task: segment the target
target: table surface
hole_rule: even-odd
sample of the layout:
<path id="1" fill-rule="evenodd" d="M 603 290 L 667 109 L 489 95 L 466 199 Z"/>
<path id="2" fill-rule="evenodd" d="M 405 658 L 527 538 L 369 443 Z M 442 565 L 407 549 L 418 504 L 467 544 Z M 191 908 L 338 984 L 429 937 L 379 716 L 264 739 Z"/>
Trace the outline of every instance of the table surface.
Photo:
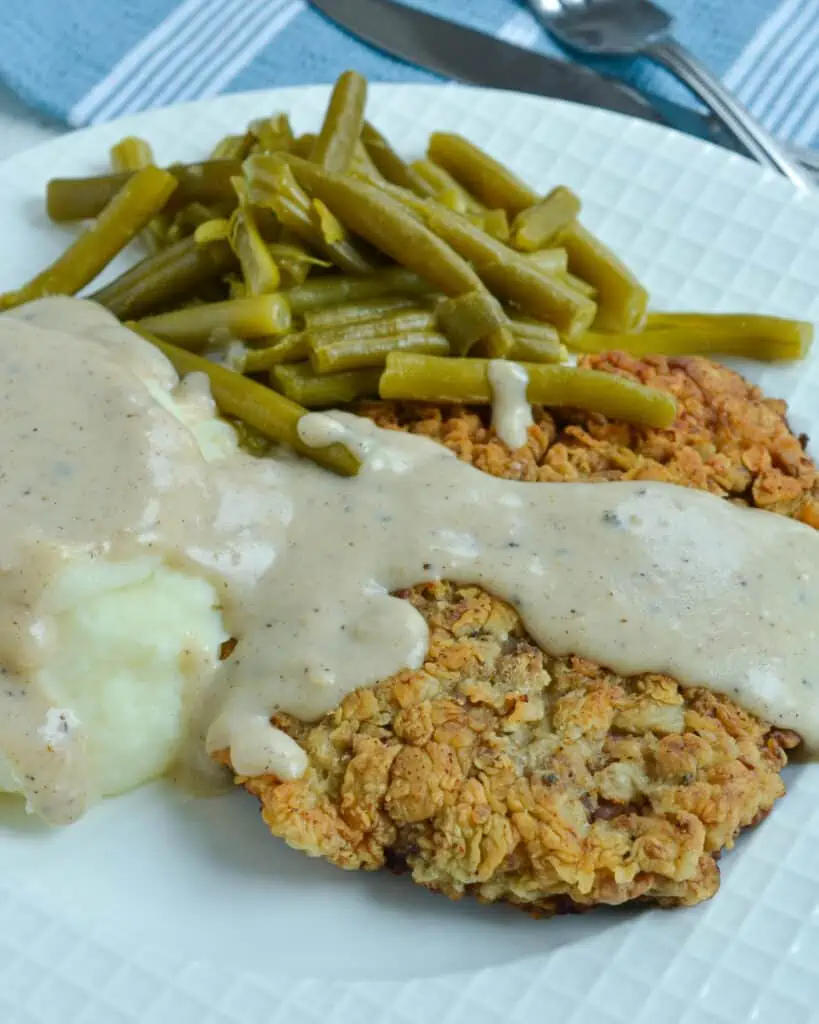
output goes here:
<path id="1" fill-rule="evenodd" d="M 0 161 L 30 147 L 58 136 L 69 130 L 63 125 L 52 121 L 27 107 L 5 86 L 0 83 Z"/>

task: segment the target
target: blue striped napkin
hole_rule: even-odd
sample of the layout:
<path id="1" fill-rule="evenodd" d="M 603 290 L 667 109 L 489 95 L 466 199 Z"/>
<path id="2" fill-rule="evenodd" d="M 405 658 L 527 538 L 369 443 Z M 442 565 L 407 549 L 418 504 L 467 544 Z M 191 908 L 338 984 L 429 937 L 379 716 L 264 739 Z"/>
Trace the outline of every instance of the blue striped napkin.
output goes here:
<path id="1" fill-rule="evenodd" d="M 436 81 L 438 77 L 391 58 L 354 40 L 300 0 L 70 0 L 2 0 L 0 58 L 0 77 L 29 104 L 73 126 L 96 123 L 149 108 L 247 89 L 330 81 L 344 68 L 355 67 L 374 81 Z M 819 143 L 819 0 L 661 0 L 676 19 L 676 37 L 712 68 L 756 115 L 781 137 L 806 145 Z M 560 53 L 519 0 L 412 0 L 415 6 L 463 22 L 517 44 L 555 54 Z M 691 104 L 691 96 L 661 71 L 640 59 L 617 67 L 630 81 Z"/>

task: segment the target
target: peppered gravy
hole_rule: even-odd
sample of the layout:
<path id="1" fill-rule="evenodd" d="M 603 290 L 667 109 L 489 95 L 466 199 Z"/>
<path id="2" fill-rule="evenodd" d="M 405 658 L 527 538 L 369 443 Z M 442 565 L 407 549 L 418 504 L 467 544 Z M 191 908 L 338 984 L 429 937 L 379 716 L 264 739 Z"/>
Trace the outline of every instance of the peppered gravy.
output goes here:
<path id="1" fill-rule="evenodd" d="M 557 655 L 575 652 L 625 674 L 655 671 L 729 694 L 751 711 L 801 733 L 809 751 L 819 753 L 819 532 L 781 516 L 739 507 L 700 491 L 649 482 L 534 484 L 497 479 L 472 468 L 429 439 L 382 429 L 348 413 L 308 414 L 299 425 L 306 445 L 346 444 L 363 461 L 359 475 L 345 480 L 284 449 L 260 460 L 244 454 L 207 463 L 185 427 L 163 407 L 133 368 L 147 366 L 167 384 L 174 371 L 150 346 L 86 302 L 62 300 L 57 331 L 47 302 L 0 318 L 0 375 L 5 389 L 0 414 L 4 453 L 0 490 L 4 527 L 0 539 L 0 750 L 36 780 L 39 811 L 57 820 L 70 820 L 83 794 L 82 721 L 70 723 L 60 759 L 42 757 L 42 732 L 54 710 L 29 684 L 42 646 L 48 643 L 48 619 L 39 605 L 55 562 L 76 548 L 118 559 L 145 549 L 216 582 L 227 630 L 239 641 L 231 654 L 202 684 L 208 750 L 230 747 L 237 772 L 295 778 L 305 770 L 302 748 L 268 723 L 277 709 L 311 721 L 336 706 L 346 693 L 423 663 L 428 647 L 427 625 L 417 611 L 392 593 L 421 582 L 442 579 L 478 584 L 516 606 L 535 641 Z M 493 391 L 513 412 L 495 411 L 510 444 L 525 438 L 525 376 L 494 370 Z"/>

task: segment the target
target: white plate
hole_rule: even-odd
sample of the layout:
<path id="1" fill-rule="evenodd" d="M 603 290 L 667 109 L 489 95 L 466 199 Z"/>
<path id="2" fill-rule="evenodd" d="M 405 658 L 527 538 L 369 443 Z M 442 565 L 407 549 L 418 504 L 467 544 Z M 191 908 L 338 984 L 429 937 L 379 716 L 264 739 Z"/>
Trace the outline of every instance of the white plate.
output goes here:
<path id="1" fill-rule="evenodd" d="M 7 1024 L 120 1024 L 267 1024 L 352 1024 L 438 1020 L 453 1024 L 544 1021 L 616 1022 L 806 1022 L 819 998 L 819 766 L 788 770 L 789 793 L 766 822 L 723 859 L 723 886 L 714 901 L 693 910 L 601 913 L 537 922 L 512 909 L 451 903 L 388 875 L 349 874 L 305 858 L 268 837 L 253 801 L 238 792 L 209 802 L 187 799 L 167 786 L 155 785 L 108 803 L 65 831 L 50 831 L 23 816 L 12 800 L 0 801 L 0 1017 Z M 370 116 L 408 154 L 421 154 L 427 134 L 435 128 L 459 130 L 507 162 L 539 190 L 564 181 L 583 195 L 587 221 L 641 273 L 657 305 L 718 310 L 757 310 L 819 320 L 819 199 L 796 196 L 784 181 L 737 157 L 671 132 L 611 114 L 529 97 L 455 87 L 375 86 L 371 94 Z M 102 172 L 108 145 L 129 132 L 147 136 L 162 161 L 200 158 L 219 137 L 263 113 L 288 109 L 300 130 L 316 126 L 328 90 L 308 88 L 233 96 L 134 117 L 47 143 L 0 165 L 0 288 L 14 286 L 63 248 L 70 234 L 46 224 L 42 196 L 47 177 Z M 794 428 L 819 434 L 819 357 L 794 367 L 745 367 L 768 392 L 790 400 Z"/>

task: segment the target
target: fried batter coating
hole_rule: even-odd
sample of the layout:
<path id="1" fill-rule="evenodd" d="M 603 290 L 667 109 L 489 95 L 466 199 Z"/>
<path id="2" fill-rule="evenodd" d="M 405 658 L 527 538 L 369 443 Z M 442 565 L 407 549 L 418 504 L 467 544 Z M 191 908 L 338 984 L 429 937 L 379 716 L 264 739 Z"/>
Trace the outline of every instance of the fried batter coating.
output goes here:
<path id="1" fill-rule="evenodd" d="M 768 398 L 733 371 L 700 357 L 634 357 L 621 352 L 588 356 L 581 365 L 622 376 L 670 392 L 677 399 L 679 411 L 675 426 L 668 430 L 632 426 L 592 414 L 534 408 L 536 422 L 525 447 L 512 452 L 490 429 L 487 411 L 456 406 L 442 407 L 419 403 L 367 402 L 357 409 L 383 427 L 403 429 L 435 439 L 484 472 L 516 480 L 556 482 L 578 481 L 655 480 L 693 487 L 792 517 L 819 528 L 819 474 L 804 450 L 804 441 L 791 433 L 785 418 L 786 405 L 782 400 Z"/>
<path id="2" fill-rule="evenodd" d="M 236 779 L 258 798 L 269 829 L 296 848 L 347 869 L 407 869 L 415 882 L 457 899 L 468 893 L 488 902 L 502 900 L 545 915 L 640 899 L 666 906 L 691 905 L 712 896 L 719 886 L 718 858 L 744 828 L 762 819 L 785 790 L 779 774 L 800 738 L 746 713 L 726 697 L 653 673 L 625 678 L 578 656 L 554 658 L 534 645 L 514 610 L 479 588 L 440 582 L 402 592 L 430 625 L 431 646 L 424 667 L 350 694 L 337 709 L 312 725 L 281 714 L 272 720 L 300 743 L 309 754 L 309 768 L 303 778 L 284 783 L 271 776 Z M 370 402 L 359 409 L 381 425 L 430 436 L 486 472 L 514 479 L 553 481 L 661 480 L 691 486 L 819 525 L 819 484 L 815 467 L 786 424 L 784 403 L 767 398 L 732 372 L 701 358 L 665 359 L 609 354 L 588 358 L 585 364 L 665 388 L 679 399 L 679 419 L 671 431 L 637 428 L 581 413 L 559 415 L 538 409 L 527 447 L 510 452 L 476 410 Z"/>

